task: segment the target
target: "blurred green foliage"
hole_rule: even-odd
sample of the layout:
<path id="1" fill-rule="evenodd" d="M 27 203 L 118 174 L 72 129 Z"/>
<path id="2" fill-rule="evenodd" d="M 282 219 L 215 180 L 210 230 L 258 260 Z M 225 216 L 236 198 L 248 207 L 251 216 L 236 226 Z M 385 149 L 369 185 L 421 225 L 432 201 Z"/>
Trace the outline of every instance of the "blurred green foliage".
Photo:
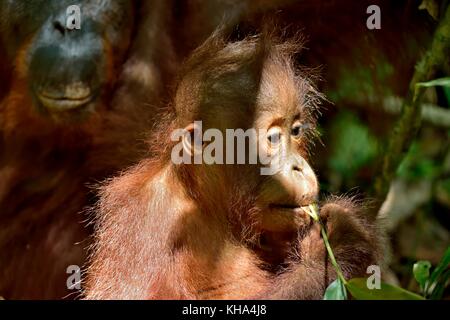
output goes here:
<path id="1" fill-rule="evenodd" d="M 441 164 L 436 162 L 436 160 L 428 158 L 422 151 L 423 147 L 420 141 L 415 141 L 412 145 L 407 155 L 397 171 L 397 176 L 412 181 L 424 179 L 434 179 L 439 175 Z"/>
<path id="2" fill-rule="evenodd" d="M 373 97 L 377 94 L 392 95 L 392 93 L 389 86 L 378 86 L 375 84 L 386 83 L 395 71 L 394 67 L 386 60 L 379 60 L 375 65 L 369 66 L 363 64 L 359 64 L 352 68 L 348 68 L 348 66 L 342 66 L 339 70 L 339 80 L 337 83 L 337 87 L 329 91 L 328 95 L 332 101 L 336 102 L 344 100 L 353 99 L 358 100 L 367 97 Z M 381 90 L 384 92 L 379 92 Z"/>
<path id="3" fill-rule="evenodd" d="M 337 117 L 330 129 L 330 136 L 333 140 L 332 145 L 332 153 L 329 159 L 328 164 L 329 168 L 340 175 L 345 179 L 352 177 L 364 166 L 370 164 L 376 157 L 378 153 L 378 144 L 377 140 L 369 130 L 369 129 L 354 113 L 347 111 L 342 111 Z"/>
<path id="4" fill-rule="evenodd" d="M 446 97 L 447 101 L 447 105 L 450 106 L 450 87 L 445 87 L 444 86 L 443 91 Z"/>

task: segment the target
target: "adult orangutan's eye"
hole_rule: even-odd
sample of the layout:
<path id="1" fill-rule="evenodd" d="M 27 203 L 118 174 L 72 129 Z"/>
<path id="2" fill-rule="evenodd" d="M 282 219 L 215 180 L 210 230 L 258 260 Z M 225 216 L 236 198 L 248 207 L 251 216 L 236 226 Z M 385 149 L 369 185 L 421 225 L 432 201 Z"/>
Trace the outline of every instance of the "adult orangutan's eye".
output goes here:
<path id="1" fill-rule="evenodd" d="M 293 125 L 291 129 L 291 136 L 295 138 L 296 139 L 300 138 L 308 127 L 309 127 L 308 124 L 303 124 L 299 121 L 296 121 Z"/>

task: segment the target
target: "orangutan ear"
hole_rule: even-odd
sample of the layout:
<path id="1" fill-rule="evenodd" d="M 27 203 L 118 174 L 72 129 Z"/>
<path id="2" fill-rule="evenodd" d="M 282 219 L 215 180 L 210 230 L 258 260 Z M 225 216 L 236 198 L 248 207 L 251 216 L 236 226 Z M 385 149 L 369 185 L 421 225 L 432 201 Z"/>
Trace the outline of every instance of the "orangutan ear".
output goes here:
<path id="1" fill-rule="evenodd" d="M 202 129 L 198 122 L 195 122 L 190 124 L 184 128 L 185 133 L 182 138 L 183 148 L 190 156 L 194 156 L 202 153 L 203 146 Z"/>

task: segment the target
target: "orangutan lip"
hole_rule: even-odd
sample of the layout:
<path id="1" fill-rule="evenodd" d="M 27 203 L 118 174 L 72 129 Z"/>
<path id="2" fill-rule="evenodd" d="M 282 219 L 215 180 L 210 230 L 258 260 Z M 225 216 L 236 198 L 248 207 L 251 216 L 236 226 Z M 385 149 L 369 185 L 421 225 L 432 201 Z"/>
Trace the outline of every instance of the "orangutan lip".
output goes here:
<path id="1" fill-rule="evenodd" d="M 52 110 L 58 111 L 62 111 L 75 109 L 85 105 L 92 100 L 93 96 L 91 95 L 84 97 L 78 98 L 68 98 L 70 97 L 57 98 L 49 97 L 43 94 L 38 94 L 38 97 L 44 106 Z"/>

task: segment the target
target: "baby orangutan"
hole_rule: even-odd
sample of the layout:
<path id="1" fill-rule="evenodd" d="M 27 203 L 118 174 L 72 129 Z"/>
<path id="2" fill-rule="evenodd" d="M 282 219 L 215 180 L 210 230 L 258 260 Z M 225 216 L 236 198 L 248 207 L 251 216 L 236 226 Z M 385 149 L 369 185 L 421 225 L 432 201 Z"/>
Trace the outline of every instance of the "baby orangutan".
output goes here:
<path id="1" fill-rule="evenodd" d="M 317 179 L 307 160 L 307 145 L 314 132 L 314 111 L 320 102 L 320 96 L 311 84 L 293 68 L 292 57 L 299 45 L 293 42 L 280 43 L 268 36 L 255 36 L 234 42 L 216 33 L 197 49 L 185 64 L 173 103 L 173 110 L 166 113 L 152 144 L 158 155 L 141 163 L 103 186 L 100 201 L 95 209 L 96 225 L 96 244 L 93 250 L 85 290 L 87 299 L 321 299 L 328 284 L 335 279 L 335 273 L 326 254 L 319 227 L 302 208 L 316 202 L 319 190 Z M 359 207 L 349 199 L 335 198 L 322 204 L 320 215 L 328 230 L 331 246 L 346 277 L 364 276 L 368 266 L 379 262 L 381 249 L 380 235 L 374 217 L 365 215 Z M 195 133 L 197 121 L 201 121 L 203 130 L 214 129 L 225 137 L 226 129 L 256 129 L 259 133 L 256 138 L 260 151 L 270 156 L 270 163 L 223 164 L 220 160 L 210 164 L 173 163 L 173 150 L 180 143 L 171 139 L 171 132 L 178 128 L 185 128 L 182 140 L 183 151 L 188 152 L 190 159 L 205 151 L 213 141 L 199 143 Z M 265 167 L 274 169 L 271 175 L 262 175 L 260 170 Z M 226 156 L 228 161 L 240 155 Z M 249 138 L 245 146 L 250 147 L 251 143 Z M 223 148 L 225 154 L 230 148 Z"/>

